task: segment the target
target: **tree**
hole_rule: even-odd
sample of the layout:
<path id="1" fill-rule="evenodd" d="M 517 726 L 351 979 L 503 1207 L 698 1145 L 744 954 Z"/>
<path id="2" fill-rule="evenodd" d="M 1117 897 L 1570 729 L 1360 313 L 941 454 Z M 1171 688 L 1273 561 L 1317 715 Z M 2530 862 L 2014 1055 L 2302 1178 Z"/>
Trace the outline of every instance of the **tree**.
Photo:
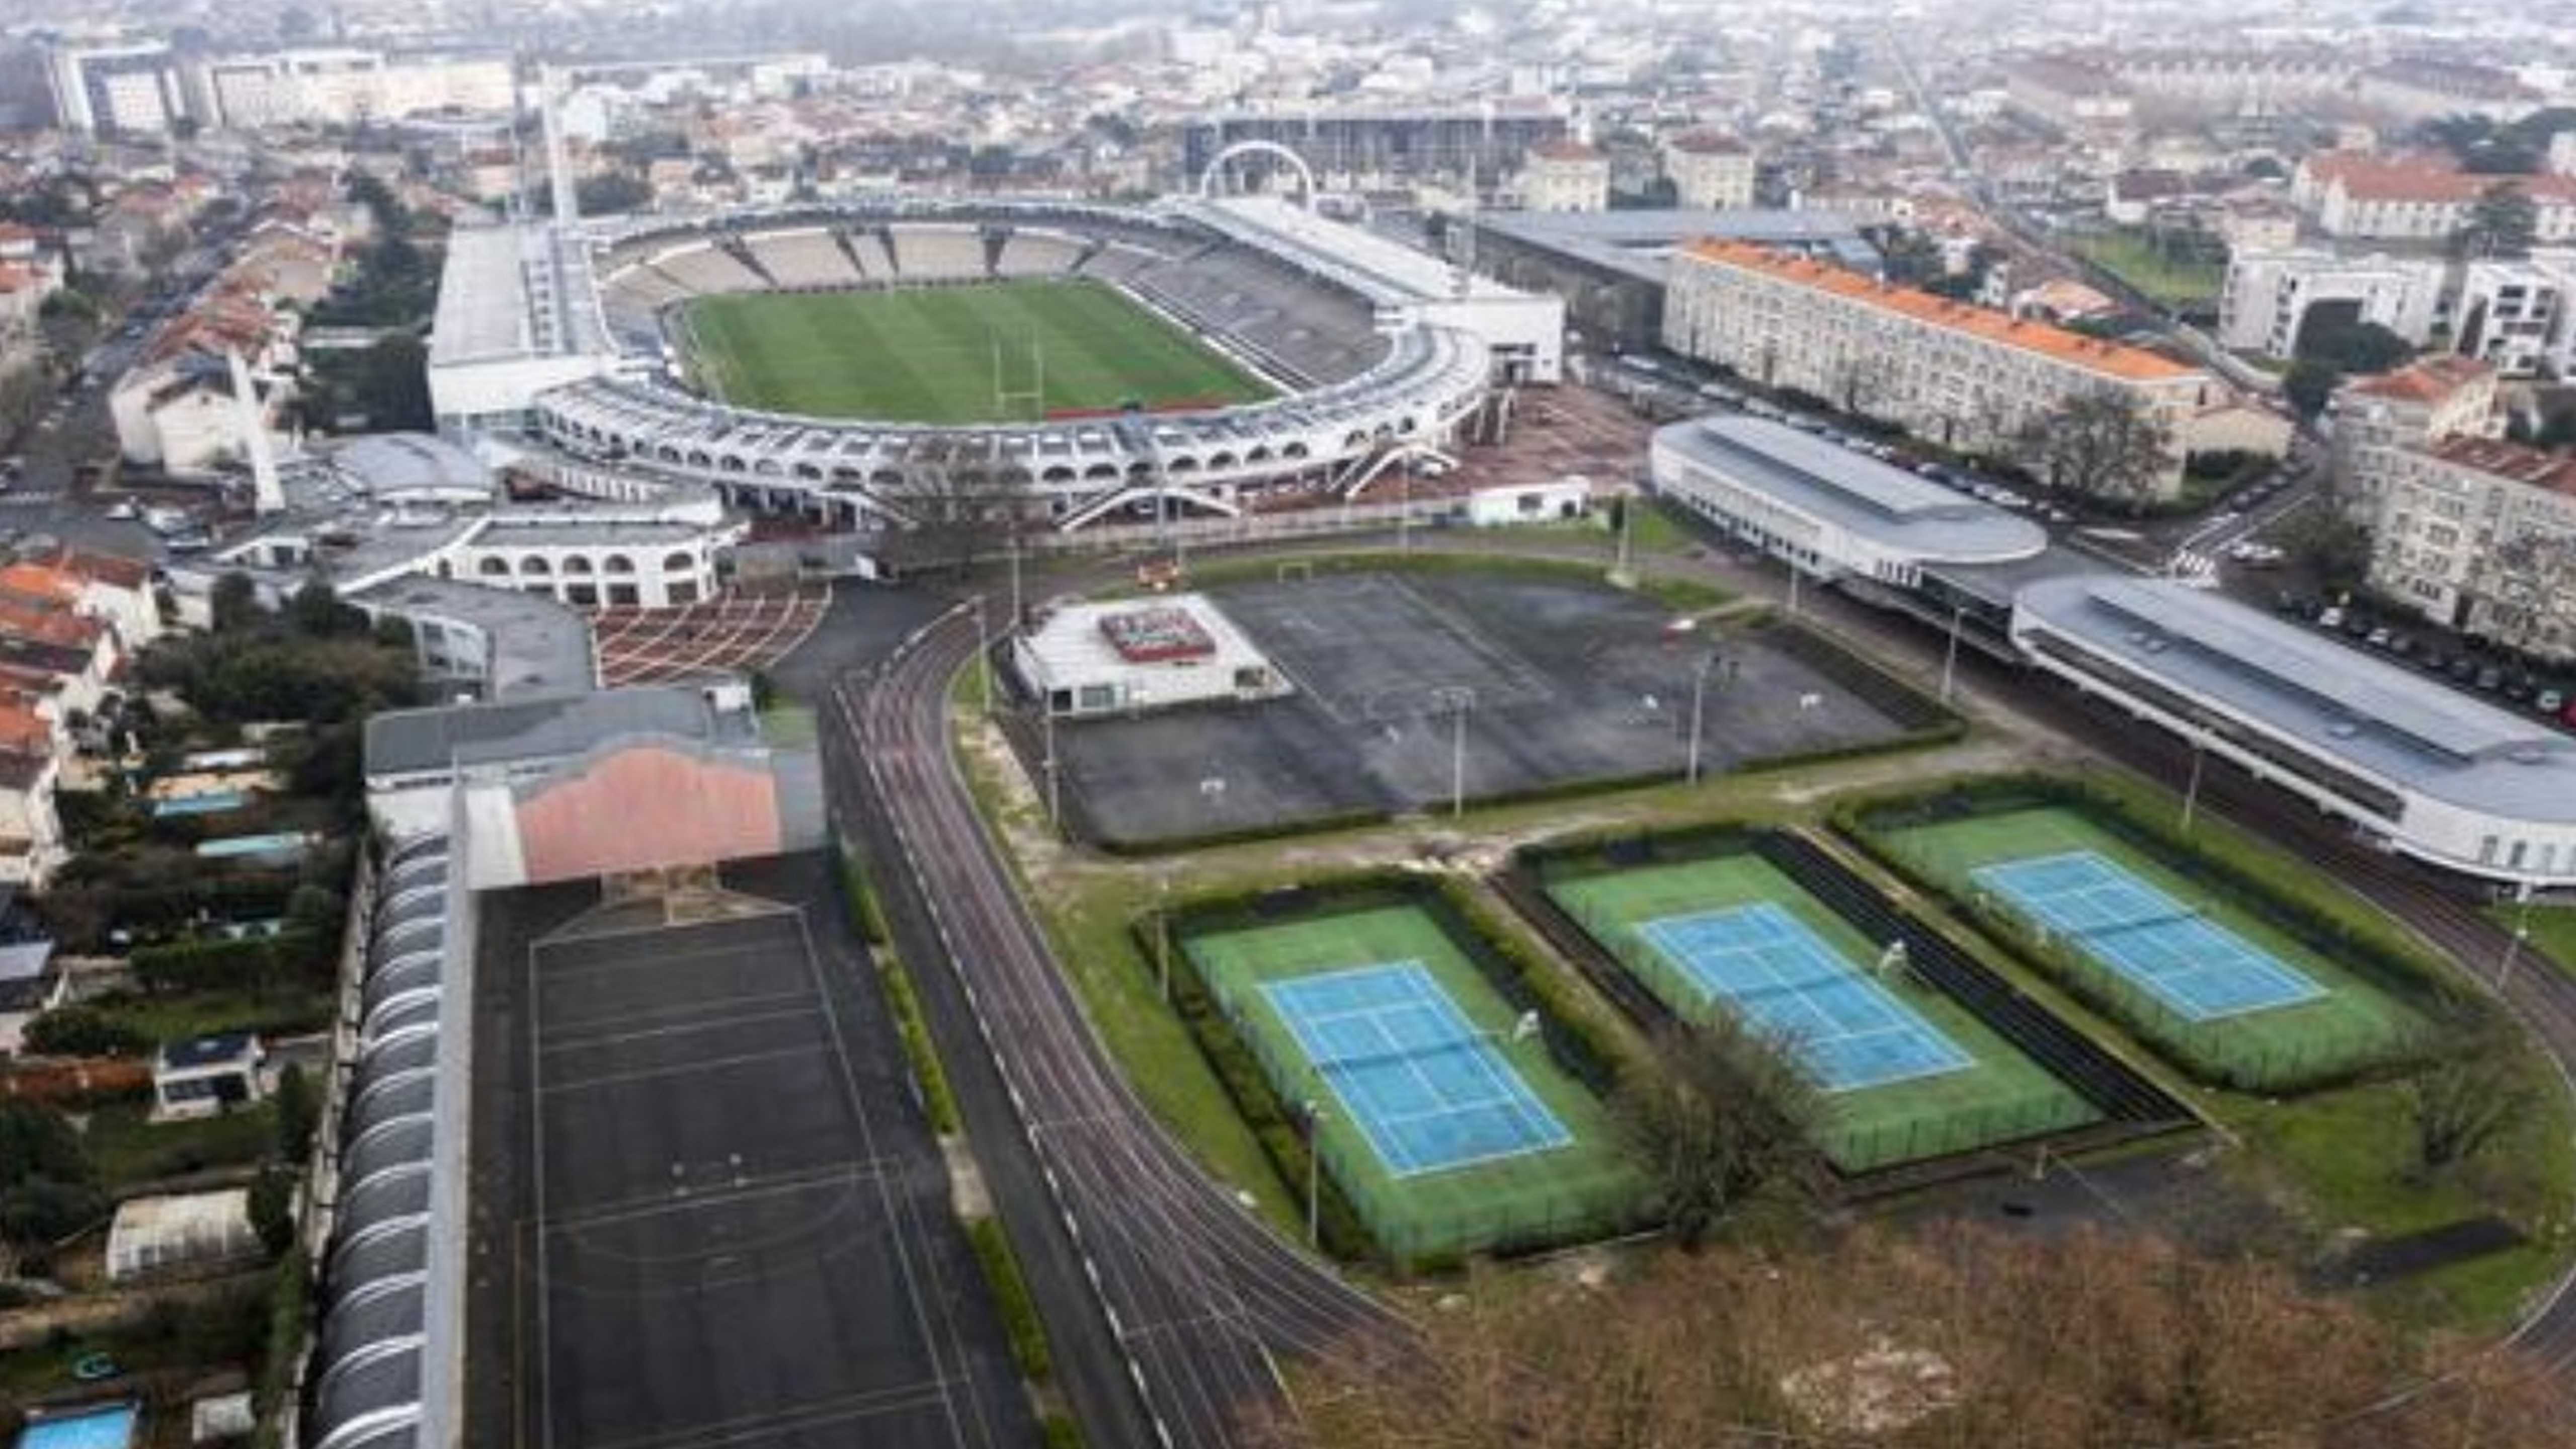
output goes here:
<path id="1" fill-rule="evenodd" d="M 151 1048 L 150 1039 L 86 1006 L 64 1006 L 43 1013 L 30 1020 L 22 1032 L 25 1049 L 32 1054 L 74 1057 L 111 1057 L 137 1055 Z"/>
<path id="2" fill-rule="evenodd" d="M 2405 1086 L 2416 1137 L 2416 1167 L 2428 1176 L 2468 1162 L 2492 1146 L 2502 1134 L 2531 1110 L 2538 1097 L 2530 1084 L 2526 1059 L 2510 1035 L 2488 1025 L 2435 1033 L 2422 1044 L 2431 1064 L 2408 1079 Z"/>
<path id="3" fill-rule="evenodd" d="M 352 403 L 367 416 L 370 431 L 429 431 L 435 423 L 427 379 L 427 348 L 419 338 L 404 332 L 382 337 L 363 354 L 352 386 Z"/>
<path id="4" fill-rule="evenodd" d="M 2376 374 L 2401 366 L 2413 356 L 2414 348 L 2406 339 L 2387 327 L 2350 316 L 2337 317 L 2313 310 L 2308 321 L 2302 326 L 2293 348 L 2296 359 L 2322 363 L 2344 374 Z"/>
<path id="5" fill-rule="evenodd" d="M 319 1104 L 309 1078 L 300 1063 L 289 1062 L 281 1071 L 273 1097 L 277 1134 L 277 1148 L 280 1160 L 290 1165 L 304 1162 L 309 1155 L 319 1119 Z"/>
<path id="6" fill-rule="evenodd" d="M 218 633 L 237 631 L 253 626 L 265 613 L 259 602 L 255 582 L 245 573 L 233 571 L 219 576 L 210 590 L 209 607 L 213 629 Z"/>
<path id="7" fill-rule="evenodd" d="M 2175 460 L 2170 429 L 2132 394 L 2105 389 L 2074 394 L 2033 419 L 2018 440 L 2022 460 L 2035 476 L 2052 487 L 2108 503 L 2136 505 L 2155 497 L 2171 474 Z"/>
<path id="8" fill-rule="evenodd" d="M 2538 232 L 2538 208 L 2525 188 L 2509 180 L 2490 185 L 2471 206 L 2469 216 L 2454 240 L 2456 253 L 2465 257 L 2518 259 L 2529 255 Z"/>
<path id="9" fill-rule="evenodd" d="M 262 1168 L 249 1189 L 247 1209 L 249 1220 L 263 1247 L 271 1257 L 282 1255 L 293 1245 L 296 1228 L 293 1206 L 294 1180 L 292 1172 L 272 1163 Z"/>
<path id="10" fill-rule="evenodd" d="M 0 1237 L 14 1244 L 31 1247 L 52 1243 L 86 1226 L 104 1209 L 104 1199 L 94 1186 L 95 1173 L 77 1132 L 64 1114 L 46 1105 L 21 1101 L 0 1102 Z"/>
<path id="11" fill-rule="evenodd" d="M 287 622 L 299 632 L 313 638 L 326 638 L 366 634 L 371 626 L 365 611 L 342 601 L 331 585 L 318 578 L 304 584 L 290 598 L 284 612 Z"/>
<path id="12" fill-rule="evenodd" d="M 1834 402 L 1842 412 L 1857 417 L 1871 416 L 1873 408 L 1883 394 L 1888 375 L 1889 364 L 1885 354 L 1872 351 L 1847 351 L 1836 359 L 1833 369 Z"/>
<path id="13" fill-rule="evenodd" d="M 2089 1228 L 2045 1236 L 1950 1223 L 1913 1233 L 1855 1230 L 1789 1253 L 1722 1246 L 1700 1254 L 1667 1252 L 1597 1285 L 1564 1274 L 1479 1275 L 1401 1345 L 1382 1338 L 1344 1343 L 1298 1373 L 1296 1419 L 1261 1425 L 1266 1443 L 1310 1449 L 1598 1449 L 1602 1446 L 1882 1445 L 1892 1449 L 2091 1449 L 2104 1445 L 2253 1443 L 2363 1449 L 2532 1449 L 2565 1442 L 2562 1400 L 2546 1366 L 2510 1347 L 2474 1352 L 2407 1336 L 2352 1299 L 2311 1296 L 2289 1270 L 2238 1256 L 2199 1258 L 2156 1239 Z"/>
<path id="14" fill-rule="evenodd" d="M 610 215 L 636 210 L 650 205 L 654 199 L 653 189 L 641 178 L 623 170 L 581 178 L 576 185 L 577 204 L 584 216 Z"/>
<path id="15" fill-rule="evenodd" d="M 2273 535 L 2290 558 L 2313 575 L 2331 593 L 2359 587 L 2366 579 L 2372 554 L 2369 530 L 2334 507 L 2300 509 L 2284 516 Z"/>
<path id="16" fill-rule="evenodd" d="M 1813 1143 L 1825 1116 L 1824 1098 L 1784 1044 L 1758 1034 L 1733 1013 L 1718 1012 L 1702 1023 L 1668 1029 L 1657 1038 L 1650 1066 L 1624 1074 L 1611 1106 L 1620 1132 L 1650 1172 L 1668 1229 L 1686 1247 L 1695 1247 L 1734 1218 L 1761 1203 L 1810 1201 L 1823 1183 L 1822 1160 Z"/>
<path id="17" fill-rule="evenodd" d="M 2342 372 L 2331 364 L 2313 359 L 2303 359 L 2294 363 L 2282 379 L 2283 396 L 2303 419 L 2312 421 L 2321 414 L 2342 381 Z"/>

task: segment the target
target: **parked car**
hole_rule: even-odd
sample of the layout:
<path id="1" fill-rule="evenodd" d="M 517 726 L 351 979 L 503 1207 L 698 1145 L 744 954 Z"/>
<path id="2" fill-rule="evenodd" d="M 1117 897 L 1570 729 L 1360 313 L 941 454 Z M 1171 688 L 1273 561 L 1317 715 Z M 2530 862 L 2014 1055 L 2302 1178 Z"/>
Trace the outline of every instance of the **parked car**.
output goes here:
<path id="1" fill-rule="evenodd" d="M 2562 690 L 2555 688 L 2544 688 L 2539 691 L 2532 701 L 2534 708 L 2541 713 L 2556 716 L 2567 706 L 2567 696 Z"/>

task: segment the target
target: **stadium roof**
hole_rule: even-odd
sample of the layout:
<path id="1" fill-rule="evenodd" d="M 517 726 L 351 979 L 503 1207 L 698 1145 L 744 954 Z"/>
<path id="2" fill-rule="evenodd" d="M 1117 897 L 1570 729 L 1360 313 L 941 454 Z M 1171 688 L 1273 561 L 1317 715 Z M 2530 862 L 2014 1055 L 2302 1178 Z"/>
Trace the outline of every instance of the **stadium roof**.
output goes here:
<path id="1" fill-rule="evenodd" d="M 528 316 L 529 301 L 523 269 L 527 238 L 519 226 L 459 227 L 450 233 L 432 326 L 429 363 L 433 366 L 527 355 L 536 349 Z"/>
<path id="2" fill-rule="evenodd" d="M 1318 215 L 1274 196 L 1255 195 L 1226 198 L 1207 204 L 1214 223 L 1257 234 L 1266 248 L 1306 258 L 1329 275 L 1345 275 L 1381 302 L 1395 304 L 1456 300 L 1461 270 L 1448 261 L 1359 227 Z M 1516 299 L 1526 295 L 1489 279 L 1469 275 L 1469 298 Z"/>
<path id="3" fill-rule="evenodd" d="M 1686 210 L 1614 210 L 1594 212 L 1488 212 L 1474 218 L 1478 229 L 1607 266 L 1661 285 L 1672 253 L 1686 243 L 1703 237 L 1737 241 L 1790 251 L 1828 254 L 1836 262 L 1868 276 L 1877 274 L 1882 259 L 1847 213 L 1829 210 L 1761 208 L 1723 208 Z"/>
<path id="4" fill-rule="evenodd" d="M 1724 474 L 1731 482 L 1757 489 L 1790 508 L 1877 543 L 1927 561 L 1994 561 L 2034 556 L 2048 545 L 2045 531 L 2025 518 L 1810 434 L 1765 419 L 1729 414 L 1672 424 L 1655 433 L 1654 445 Z"/>
<path id="5" fill-rule="evenodd" d="M 535 763 L 575 757 L 614 737 L 659 735 L 706 743 L 747 743 L 758 738 L 758 724 L 747 710 L 719 709 L 706 687 L 662 686 L 567 694 L 512 702 L 385 712 L 369 718 L 364 742 L 368 777 L 446 772 L 454 763 L 485 764 Z"/>
<path id="6" fill-rule="evenodd" d="M 2114 576 L 2055 579 L 2031 585 L 2015 598 L 2017 612 L 2128 668 L 2208 699 L 2358 771 L 2448 803 L 2509 819 L 2576 823 L 2576 741 L 2541 721 L 2490 706 L 2365 653 L 2238 603 L 2173 581 Z"/>

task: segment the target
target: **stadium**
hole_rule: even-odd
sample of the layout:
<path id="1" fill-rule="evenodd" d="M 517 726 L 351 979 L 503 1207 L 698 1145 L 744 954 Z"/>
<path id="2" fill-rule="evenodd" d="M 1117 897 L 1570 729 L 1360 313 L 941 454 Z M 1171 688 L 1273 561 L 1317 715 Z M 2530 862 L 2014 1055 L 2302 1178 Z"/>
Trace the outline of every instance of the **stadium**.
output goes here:
<path id="1" fill-rule="evenodd" d="M 1144 207 L 969 200 L 831 204 L 525 228 L 480 249 L 452 250 L 430 368 L 442 426 L 519 432 L 581 462 L 710 485 L 730 504 L 863 529 L 1010 516 L 1063 531 L 1153 515 L 1230 517 L 1348 500 L 1401 462 L 1446 464 L 1453 448 L 1498 426 L 1518 384 L 1557 380 L 1562 304 L 1468 277 L 1435 258 L 1269 196 L 1172 198 Z M 518 383 L 493 387 L 492 364 L 516 362 Z"/>

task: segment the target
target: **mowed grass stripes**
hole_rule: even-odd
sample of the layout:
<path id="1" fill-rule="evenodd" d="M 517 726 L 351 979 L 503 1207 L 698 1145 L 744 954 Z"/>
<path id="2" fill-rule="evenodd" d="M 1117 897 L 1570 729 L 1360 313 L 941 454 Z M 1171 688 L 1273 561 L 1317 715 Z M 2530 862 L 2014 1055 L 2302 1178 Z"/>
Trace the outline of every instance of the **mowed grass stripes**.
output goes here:
<path id="1" fill-rule="evenodd" d="M 704 297 L 689 303 L 684 319 L 691 365 L 702 387 L 739 406 L 804 415 L 948 424 L 1035 420 L 1049 412 L 1256 401 L 1272 390 L 1189 335 L 1110 288 L 1090 281 L 1024 280 L 963 287 Z M 999 344 L 1001 392 L 1010 395 L 1008 410 L 998 404 L 995 368 Z M 1038 389 L 1043 358 L 1042 404 L 1033 406 L 1027 394 Z"/>

